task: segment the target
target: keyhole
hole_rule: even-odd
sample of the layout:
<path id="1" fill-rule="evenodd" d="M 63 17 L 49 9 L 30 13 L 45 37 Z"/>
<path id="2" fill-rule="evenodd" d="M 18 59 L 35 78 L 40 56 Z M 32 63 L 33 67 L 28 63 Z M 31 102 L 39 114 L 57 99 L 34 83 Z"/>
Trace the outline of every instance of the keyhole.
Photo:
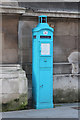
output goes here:
<path id="1" fill-rule="evenodd" d="M 43 85 L 39 86 L 42 87 L 43 87 Z"/>
<path id="2" fill-rule="evenodd" d="M 46 60 L 46 58 L 44 62 L 48 62 Z"/>

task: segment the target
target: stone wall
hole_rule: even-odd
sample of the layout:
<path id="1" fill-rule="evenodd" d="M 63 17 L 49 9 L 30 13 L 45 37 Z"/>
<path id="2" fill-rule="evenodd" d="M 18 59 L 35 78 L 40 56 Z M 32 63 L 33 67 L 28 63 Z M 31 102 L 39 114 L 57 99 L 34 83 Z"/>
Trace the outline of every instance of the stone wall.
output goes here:
<path id="1" fill-rule="evenodd" d="M 48 18 L 48 24 L 52 26 L 54 25 L 55 30 L 54 35 L 54 62 L 68 62 L 68 57 L 71 53 L 72 52 L 78 49 L 78 20 L 76 19 L 68 19 L 62 18 L 60 19 Z M 22 54 L 22 58 L 20 58 L 20 62 L 24 63 L 28 62 L 32 62 L 32 28 L 34 28 L 37 24 L 37 18 L 33 19 L 34 18 L 28 18 L 28 19 L 20 21 L 19 24 L 19 41 L 20 45 L 19 43 L 20 53 L 18 54 Z"/>
<path id="2" fill-rule="evenodd" d="M 1 62 L 6 63 L 7 67 L 3 66 L 3 75 L 1 72 L 0 77 L 0 86 L 3 85 L 2 88 L 2 93 L 3 91 L 2 98 L 3 106 L 2 106 L 4 111 L 9 110 L 20 109 L 24 109 L 27 105 L 27 98 L 28 100 L 29 98 L 28 103 L 31 107 L 32 103 L 31 104 L 32 95 L 32 28 L 36 27 L 38 19 L 37 19 L 35 11 L 40 12 L 35 9 L 35 3 L 26 3 L 25 6 L 29 5 L 27 10 L 31 13 L 26 14 L 28 15 L 24 14 L 23 15 L 19 17 L 19 14 L 24 13 L 25 13 L 25 9 L 20 8 L 14 9 L 10 6 L 14 6 L 18 7 L 18 5 L 17 1 L 14 2 L 9 4 L 5 2 L 3 5 L 4 6 L 3 8 L 8 5 L 10 5 L 4 10 L 5 9 L 0 9 L 0 13 L 1 11 L 3 13 L 2 18 L 2 52 L 2 61 L 0 58 L 0 64 Z M 77 51 L 79 47 L 80 48 L 78 43 L 80 42 L 79 37 L 79 27 L 80 21 L 76 18 L 77 14 L 70 13 L 64 14 L 64 10 L 65 10 L 69 9 L 71 12 L 72 8 L 72 3 L 69 4 L 61 3 L 60 2 L 56 9 L 56 3 L 55 5 L 54 3 L 55 9 L 51 3 L 50 3 L 48 7 L 44 4 L 42 2 L 43 6 L 42 8 L 54 10 L 50 8 L 54 8 L 55 11 L 59 10 L 63 10 L 63 13 L 60 13 L 60 15 L 56 12 L 58 14 L 48 13 L 49 14 L 45 13 L 49 16 L 48 19 L 48 24 L 52 27 L 54 26 L 55 31 L 54 32 L 54 54 L 53 59 L 54 57 L 54 62 L 53 67 L 54 65 L 53 79 L 54 85 L 53 83 L 54 89 L 54 101 L 55 103 L 60 102 L 73 102 L 78 101 L 78 92 L 80 92 L 78 85 L 79 79 L 80 74 L 72 74 L 72 63 L 68 63 L 68 58 L 72 52 Z M 15 64 L 11 67 L 8 65 L 12 63 L 18 63 L 22 65 L 18 67 L 24 66 L 23 67 L 23 68 L 26 72 L 26 76 L 25 77 L 25 73 L 21 68 L 15 67 Z M 75 4 L 73 8 L 77 13 L 77 4 Z M 69 15 L 66 17 L 74 17 L 72 18 L 65 18 L 63 17 L 67 15 Z M 38 9 L 39 7 L 41 8 L 40 4 L 38 4 Z M 28 87 L 27 84 L 27 77 L 28 79 Z M 31 15 L 34 17 L 29 17 L 29 15 Z M 63 8 L 64 9 L 61 9 L 61 4 Z M 51 17 L 54 15 L 56 17 Z M 28 88 L 28 93 L 27 91 Z"/>

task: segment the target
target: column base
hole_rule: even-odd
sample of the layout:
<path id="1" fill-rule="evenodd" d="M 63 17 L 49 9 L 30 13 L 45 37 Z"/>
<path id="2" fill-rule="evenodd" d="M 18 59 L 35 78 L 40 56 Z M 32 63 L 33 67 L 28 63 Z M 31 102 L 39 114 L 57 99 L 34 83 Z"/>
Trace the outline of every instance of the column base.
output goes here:
<path id="1" fill-rule="evenodd" d="M 34 105 L 34 108 L 37 109 L 43 109 L 54 108 L 54 104 L 52 103 L 41 103 Z"/>

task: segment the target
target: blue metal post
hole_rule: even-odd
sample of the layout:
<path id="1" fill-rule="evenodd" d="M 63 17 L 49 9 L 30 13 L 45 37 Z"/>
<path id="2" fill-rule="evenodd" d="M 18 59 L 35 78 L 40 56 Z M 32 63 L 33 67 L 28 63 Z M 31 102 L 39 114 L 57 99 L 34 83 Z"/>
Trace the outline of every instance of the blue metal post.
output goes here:
<path id="1" fill-rule="evenodd" d="M 34 108 L 38 109 L 53 108 L 53 33 L 54 29 L 50 27 L 47 23 L 47 16 L 41 15 L 43 16 L 39 16 L 39 23 L 36 28 L 35 27 L 32 31 L 32 88 L 33 102 Z"/>

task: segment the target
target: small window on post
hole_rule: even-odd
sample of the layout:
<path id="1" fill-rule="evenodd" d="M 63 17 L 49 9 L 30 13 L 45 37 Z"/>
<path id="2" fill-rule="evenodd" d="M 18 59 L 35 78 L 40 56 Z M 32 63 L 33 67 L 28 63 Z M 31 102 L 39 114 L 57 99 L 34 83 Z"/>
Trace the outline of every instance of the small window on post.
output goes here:
<path id="1" fill-rule="evenodd" d="M 46 23 L 46 17 L 42 17 L 42 23 Z"/>
<path id="2" fill-rule="evenodd" d="M 40 24 L 41 22 L 41 16 L 40 18 Z"/>

